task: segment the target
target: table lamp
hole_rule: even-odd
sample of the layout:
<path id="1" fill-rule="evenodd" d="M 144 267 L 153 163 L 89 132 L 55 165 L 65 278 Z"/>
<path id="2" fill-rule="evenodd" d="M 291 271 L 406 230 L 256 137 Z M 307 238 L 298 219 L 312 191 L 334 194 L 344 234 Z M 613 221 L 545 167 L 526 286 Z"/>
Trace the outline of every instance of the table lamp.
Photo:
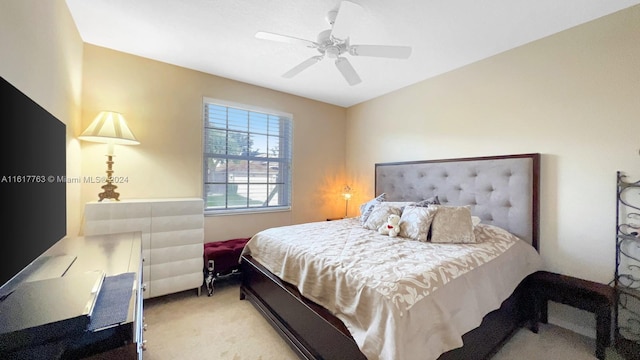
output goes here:
<path id="1" fill-rule="evenodd" d="M 112 199 L 119 201 L 119 193 L 114 190 L 118 187 L 112 183 L 113 167 L 114 145 L 138 145 L 139 143 L 132 132 L 129 128 L 124 118 L 120 113 L 108 111 L 101 111 L 83 133 L 79 137 L 81 140 L 94 142 L 107 143 L 107 172 L 106 184 L 100 187 L 105 191 L 98 194 L 100 202 L 105 199 Z"/>
<path id="2" fill-rule="evenodd" d="M 352 196 L 351 189 L 349 185 L 345 185 L 344 189 L 343 187 L 342 195 L 345 200 L 345 218 L 349 217 L 348 216 L 348 203 Z"/>

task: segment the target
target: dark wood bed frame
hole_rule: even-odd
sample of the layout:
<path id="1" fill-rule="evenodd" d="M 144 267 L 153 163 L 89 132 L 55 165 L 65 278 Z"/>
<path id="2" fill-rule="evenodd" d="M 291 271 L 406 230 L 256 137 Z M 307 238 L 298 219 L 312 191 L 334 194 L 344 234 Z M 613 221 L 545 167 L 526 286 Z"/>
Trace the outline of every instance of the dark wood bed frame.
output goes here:
<path id="1" fill-rule="evenodd" d="M 271 324 L 298 355 L 302 359 L 351 360 L 366 359 L 342 322 L 321 306 L 301 296 L 294 286 L 283 281 L 265 268 L 250 256 L 242 256 L 241 267 L 242 280 L 240 290 L 240 299 L 248 299 Z M 462 336 L 464 346 L 447 352 L 440 356 L 438 360 L 452 360 L 456 359 L 477 360 L 490 358 L 510 338 L 513 333 L 531 319 L 532 310 L 528 298 L 527 279 L 525 279 L 508 299 L 503 302 L 501 307 L 485 316 L 480 326 Z M 512 155 L 428 161 L 411 163 L 449 162 L 456 161 L 505 159 L 517 157 L 529 157 L 533 159 L 532 181 L 533 185 L 532 222 L 532 244 L 537 250 L 539 219 L 538 209 L 539 193 L 539 154 Z"/>

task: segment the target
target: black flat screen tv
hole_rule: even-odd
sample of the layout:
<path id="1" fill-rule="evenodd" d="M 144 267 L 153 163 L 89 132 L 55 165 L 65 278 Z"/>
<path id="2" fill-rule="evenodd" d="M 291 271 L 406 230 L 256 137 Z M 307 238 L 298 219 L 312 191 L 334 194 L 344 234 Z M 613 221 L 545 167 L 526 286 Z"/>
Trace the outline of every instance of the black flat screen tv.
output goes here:
<path id="1" fill-rule="evenodd" d="M 0 200 L 2 225 L 0 229 L 0 288 L 54 244 L 66 235 L 66 125 L 3 78 L 0 83 L 0 116 L 2 125 L 0 147 Z"/>

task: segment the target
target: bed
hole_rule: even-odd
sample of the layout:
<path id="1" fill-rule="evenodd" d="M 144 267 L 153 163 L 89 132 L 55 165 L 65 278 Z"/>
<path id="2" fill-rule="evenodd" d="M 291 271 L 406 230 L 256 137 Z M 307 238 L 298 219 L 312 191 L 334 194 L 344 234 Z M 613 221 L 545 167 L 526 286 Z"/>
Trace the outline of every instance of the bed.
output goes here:
<path id="1" fill-rule="evenodd" d="M 430 241 L 424 241 L 424 229 L 395 238 L 380 234 L 360 217 L 335 221 L 310 223 L 268 229 L 257 234 L 249 241 L 241 258 L 242 281 L 239 296 L 250 301 L 303 359 L 484 359 L 489 357 L 529 318 L 531 310 L 528 306 L 527 276 L 541 268 L 541 261 L 538 254 L 539 153 L 500 156 L 375 164 L 375 196 L 361 211 L 370 211 L 368 221 L 378 217 L 380 211 L 399 208 L 402 216 L 418 211 L 430 220 Z M 464 226 L 439 225 L 445 210 L 466 211 L 481 224 L 467 225 L 467 217 L 462 217 Z M 472 240 L 439 243 L 450 234 L 470 226 L 470 230 L 461 231 Z M 445 259 L 443 267 L 430 267 L 431 258 Z M 435 198 L 440 205 L 424 207 L 414 206 L 419 202 L 433 203 Z M 446 247 L 454 254 L 439 252 Z"/>

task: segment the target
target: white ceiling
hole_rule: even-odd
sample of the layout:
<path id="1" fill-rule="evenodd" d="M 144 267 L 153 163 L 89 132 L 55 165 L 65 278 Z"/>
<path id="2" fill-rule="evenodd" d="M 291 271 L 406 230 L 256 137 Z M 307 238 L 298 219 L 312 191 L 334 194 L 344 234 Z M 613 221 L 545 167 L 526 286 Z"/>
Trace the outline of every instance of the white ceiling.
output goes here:
<path id="1" fill-rule="evenodd" d="M 409 45 L 414 49 L 407 60 L 346 56 L 363 80 L 360 84 L 349 86 L 331 60 L 327 58 L 290 79 L 280 77 L 283 73 L 310 57 L 318 54 L 317 50 L 298 45 L 255 39 L 254 34 L 261 30 L 315 41 L 318 33 L 329 28 L 325 18 L 328 11 L 339 5 L 339 0 L 65 0 L 84 42 L 312 99 L 345 107 L 351 106 L 541 38 L 640 3 L 640 0 L 396 0 L 350 0 L 363 6 L 363 13 L 352 26 L 350 40 L 352 44 Z"/>

